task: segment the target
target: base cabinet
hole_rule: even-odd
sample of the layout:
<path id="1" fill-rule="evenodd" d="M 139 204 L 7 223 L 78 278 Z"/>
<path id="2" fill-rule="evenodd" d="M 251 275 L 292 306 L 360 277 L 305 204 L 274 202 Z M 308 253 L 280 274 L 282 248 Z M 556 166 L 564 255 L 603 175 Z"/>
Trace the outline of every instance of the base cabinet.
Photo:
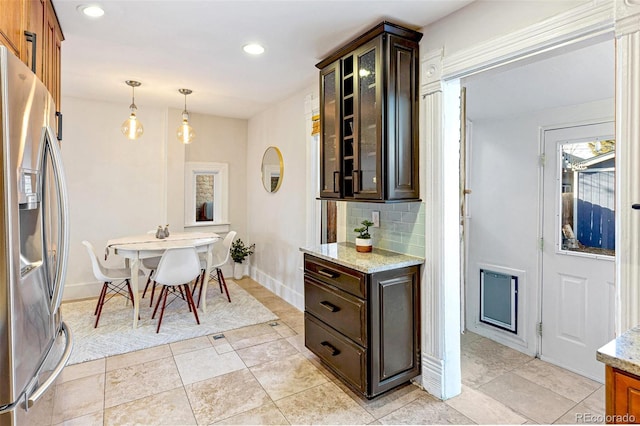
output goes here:
<path id="1" fill-rule="evenodd" d="M 607 365 L 606 370 L 605 386 L 606 390 L 606 422 L 613 424 L 636 424 L 640 422 L 640 377 L 615 368 Z"/>
<path id="2" fill-rule="evenodd" d="M 366 274 L 305 253 L 305 346 L 314 353 L 338 376 L 354 390 L 369 398 L 376 396 L 406 382 L 420 374 L 420 345 L 419 266 L 404 267 L 371 274 Z"/>

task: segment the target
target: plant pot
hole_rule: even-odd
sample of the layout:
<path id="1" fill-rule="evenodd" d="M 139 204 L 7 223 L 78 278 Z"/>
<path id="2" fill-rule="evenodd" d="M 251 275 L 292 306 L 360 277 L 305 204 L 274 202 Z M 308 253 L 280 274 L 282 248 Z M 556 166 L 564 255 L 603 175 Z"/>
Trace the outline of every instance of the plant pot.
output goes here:
<path id="1" fill-rule="evenodd" d="M 238 280 L 243 278 L 244 274 L 244 265 L 241 263 L 235 263 L 234 261 L 234 279 L 236 279 Z"/>
<path id="2" fill-rule="evenodd" d="M 356 238 L 356 250 L 359 252 L 371 252 L 372 250 L 372 239 L 366 239 Z"/>

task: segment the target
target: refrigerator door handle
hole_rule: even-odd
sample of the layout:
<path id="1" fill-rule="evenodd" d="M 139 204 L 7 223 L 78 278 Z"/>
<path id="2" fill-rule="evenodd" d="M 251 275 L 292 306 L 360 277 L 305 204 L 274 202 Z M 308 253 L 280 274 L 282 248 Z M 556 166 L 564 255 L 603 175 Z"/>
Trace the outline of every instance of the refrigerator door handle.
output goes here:
<path id="1" fill-rule="evenodd" d="M 68 200 L 65 177 L 63 171 L 61 153 L 55 133 L 51 127 L 46 127 L 46 142 L 49 146 L 55 178 L 58 200 L 60 223 L 60 234 L 57 257 L 58 263 L 56 267 L 54 287 L 51 302 L 51 312 L 56 313 L 59 308 L 61 302 L 66 274 L 66 269 L 68 254 L 68 245 L 69 237 Z"/>
<path id="2" fill-rule="evenodd" d="M 51 386 L 55 381 L 66 365 L 70 357 L 73 346 L 73 336 L 70 330 L 64 321 L 61 324 L 61 332 L 64 332 L 66 336 L 66 340 L 65 349 L 61 358 L 54 369 L 45 381 L 40 386 L 30 393 L 26 401 L 26 409 L 31 408 L 34 404 Z"/>

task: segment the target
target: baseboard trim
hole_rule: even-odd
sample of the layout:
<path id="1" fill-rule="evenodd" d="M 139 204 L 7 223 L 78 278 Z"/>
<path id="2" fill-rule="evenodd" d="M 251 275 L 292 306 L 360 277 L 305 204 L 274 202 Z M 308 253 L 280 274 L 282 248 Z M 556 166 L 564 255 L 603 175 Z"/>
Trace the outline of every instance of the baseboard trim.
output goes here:
<path id="1" fill-rule="evenodd" d="M 88 282 L 69 284 L 65 284 L 63 294 L 63 301 L 66 302 L 82 299 L 93 298 L 97 298 L 100 293 L 103 283 L 95 281 L 96 282 Z"/>
<path id="2" fill-rule="evenodd" d="M 304 310 L 304 295 L 296 291 L 270 276 L 254 267 L 250 267 L 250 274 L 251 278 L 280 297 L 284 300 L 302 311 Z"/>
<path id="3" fill-rule="evenodd" d="M 422 385 L 425 390 L 432 395 L 443 400 L 443 384 L 444 364 L 443 360 L 426 355 L 423 354 L 422 361 Z"/>

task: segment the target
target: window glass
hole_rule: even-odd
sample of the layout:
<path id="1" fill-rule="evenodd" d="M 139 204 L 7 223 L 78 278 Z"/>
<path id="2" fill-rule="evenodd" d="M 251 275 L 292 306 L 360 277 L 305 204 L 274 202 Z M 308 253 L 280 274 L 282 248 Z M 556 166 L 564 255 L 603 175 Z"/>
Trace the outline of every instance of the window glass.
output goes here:
<path id="1" fill-rule="evenodd" d="M 229 230 L 228 203 L 229 183 L 228 174 L 229 165 L 225 163 L 205 162 L 185 162 L 185 169 L 184 212 L 185 227 L 208 226 L 215 232 L 225 232 Z"/>
<path id="2" fill-rule="evenodd" d="M 197 222 L 210 221 L 214 221 L 214 184 L 215 174 L 196 174 L 196 194 L 195 219 Z"/>
<path id="3" fill-rule="evenodd" d="M 615 256 L 615 140 L 597 140 L 585 142 L 570 142 L 562 144 L 561 149 L 562 156 L 561 203 L 561 224 L 562 250 L 611 256 Z"/>

